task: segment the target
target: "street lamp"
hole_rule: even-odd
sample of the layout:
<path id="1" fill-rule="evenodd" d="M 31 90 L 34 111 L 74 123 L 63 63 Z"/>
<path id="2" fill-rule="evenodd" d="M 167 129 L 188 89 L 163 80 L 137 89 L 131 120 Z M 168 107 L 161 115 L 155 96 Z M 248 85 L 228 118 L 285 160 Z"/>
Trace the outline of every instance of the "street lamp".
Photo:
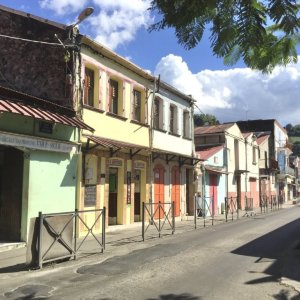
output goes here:
<path id="1" fill-rule="evenodd" d="M 80 23 L 88 17 L 94 12 L 94 8 L 92 7 L 88 7 L 86 8 L 78 15 L 76 23 L 75 23 L 69 26 L 72 28 L 79 24 Z"/>

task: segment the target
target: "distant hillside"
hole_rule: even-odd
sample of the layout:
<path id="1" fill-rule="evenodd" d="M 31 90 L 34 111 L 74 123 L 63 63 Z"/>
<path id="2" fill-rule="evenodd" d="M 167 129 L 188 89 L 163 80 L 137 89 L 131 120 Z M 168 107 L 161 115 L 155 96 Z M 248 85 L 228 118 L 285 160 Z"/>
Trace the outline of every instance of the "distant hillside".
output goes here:
<path id="1" fill-rule="evenodd" d="M 296 125 L 294 126 L 290 124 L 288 124 L 285 128 L 287 131 L 289 138 L 289 142 L 293 144 L 293 154 L 296 155 L 300 156 L 300 125 Z"/>

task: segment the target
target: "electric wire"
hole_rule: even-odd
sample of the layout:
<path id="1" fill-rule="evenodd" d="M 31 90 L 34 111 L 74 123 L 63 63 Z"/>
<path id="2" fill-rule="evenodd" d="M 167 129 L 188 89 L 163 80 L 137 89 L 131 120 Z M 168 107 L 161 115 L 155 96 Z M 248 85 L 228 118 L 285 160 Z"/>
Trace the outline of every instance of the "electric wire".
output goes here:
<path id="1" fill-rule="evenodd" d="M 27 39 L 16 37 L 0 34 L 0 37 L 5 38 L 7 38 L 17 40 L 28 42 L 43 44 L 55 46 L 59 46 L 62 47 L 62 44 L 58 43 L 55 43 L 40 41 Z"/>

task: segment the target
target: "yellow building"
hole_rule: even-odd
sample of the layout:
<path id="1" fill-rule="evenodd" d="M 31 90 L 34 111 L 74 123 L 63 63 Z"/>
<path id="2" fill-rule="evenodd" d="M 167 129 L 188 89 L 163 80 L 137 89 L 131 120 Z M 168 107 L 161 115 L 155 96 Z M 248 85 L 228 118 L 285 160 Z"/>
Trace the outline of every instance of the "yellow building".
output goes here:
<path id="1" fill-rule="evenodd" d="M 82 139 L 82 170 L 80 170 L 81 179 L 79 184 L 78 209 L 95 209 L 106 207 L 106 225 L 121 225 L 141 221 L 141 203 L 148 200 L 149 193 L 148 188 L 149 178 L 148 174 L 149 156 L 149 133 L 148 114 L 149 82 L 153 81 L 153 77 L 138 67 L 92 40 L 86 37 L 82 37 L 81 58 L 82 101 L 81 105 L 82 117 L 89 124 L 93 124 L 95 131 L 92 136 L 89 132 L 83 132 Z M 85 218 L 89 225 L 93 224 L 95 217 L 94 212 Z"/>

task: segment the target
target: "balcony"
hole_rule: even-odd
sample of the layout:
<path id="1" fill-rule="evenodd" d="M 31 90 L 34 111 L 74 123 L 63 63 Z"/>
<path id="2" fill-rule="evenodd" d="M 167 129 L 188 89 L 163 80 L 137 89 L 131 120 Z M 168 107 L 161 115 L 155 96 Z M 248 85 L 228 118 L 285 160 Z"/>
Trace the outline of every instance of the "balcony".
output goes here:
<path id="1" fill-rule="evenodd" d="M 280 170 L 280 174 L 291 175 L 291 176 L 295 176 L 295 170 L 292 168 L 288 166 L 285 166 L 284 168 Z"/>

